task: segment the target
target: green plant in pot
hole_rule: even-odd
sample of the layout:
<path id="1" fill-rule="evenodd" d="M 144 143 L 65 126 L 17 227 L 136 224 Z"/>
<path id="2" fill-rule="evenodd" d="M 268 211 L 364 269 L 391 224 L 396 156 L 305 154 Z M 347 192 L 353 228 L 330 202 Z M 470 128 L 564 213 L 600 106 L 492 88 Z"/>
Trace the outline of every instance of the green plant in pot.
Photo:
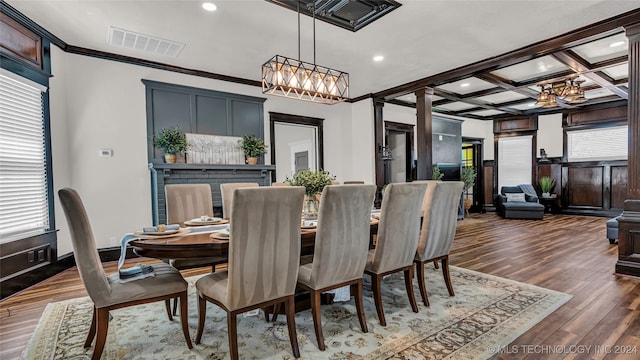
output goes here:
<path id="1" fill-rule="evenodd" d="M 263 140 L 258 138 L 254 135 L 245 135 L 239 142 L 247 159 L 247 163 L 254 166 L 257 162 L 257 157 L 261 155 L 266 153 L 266 146 Z"/>
<path id="2" fill-rule="evenodd" d="M 540 178 L 539 183 L 543 197 L 549 197 L 554 185 L 555 185 L 555 181 L 553 178 L 549 177 L 544 177 Z"/>
<path id="3" fill-rule="evenodd" d="M 317 219 L 319 203 L 318 195 L 321 193 L 325 186 L 332 184 L 335 179 L 335 177 L 325 170 L 313 170 L 307 169 L 295 173 L 291 178 L 287 177 L 285 181 L 292 186 L 301 186 L 305 187 L 305 192 L 306 196 L 305 201 L 305 206 L 303 210 L 305 219 Z"/>
<path id="4" fill-rule="evenodd" d="M 153 143 L 155 147 L 163 149 L 165 161 L 167 163 L 176 163 L 176 154 L 186 151 L 188 146 L 185 134 L 177 127 L 175 128 L 164 128 L 159 130 L 154 136 Z"/>
<path id="5" fill-rule="evenodd" d="M 442 180 L 442 179 L 444 176 L 444 174 L 443 174 L 438 166 L 434 166 L 432 169 L 432 180 Z"/>
<path id="6" fill-rule="evenodd" d="M 468 211 L 472 204 L 472 200 L 468 198 L 468 193 L 469 189 L 472 189 L 475 183 L 475 179 L 477 175 L 474 168 L 469 166 L 466 166 L 461 168 L 461 181 L 463 181 L 463 190 L 465 194 L 464 204 L 464 208 Z"/>

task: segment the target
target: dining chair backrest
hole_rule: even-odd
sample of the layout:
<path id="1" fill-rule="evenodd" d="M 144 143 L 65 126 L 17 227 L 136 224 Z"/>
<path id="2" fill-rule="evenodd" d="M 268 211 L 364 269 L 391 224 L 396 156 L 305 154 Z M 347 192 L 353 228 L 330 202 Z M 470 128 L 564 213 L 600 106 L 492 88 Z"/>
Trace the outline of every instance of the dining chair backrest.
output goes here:
<path id="1" fill-rule="evenodd" d="M 367 258 L 370 235 L 370 225 L 371 209 L 376 189 L 375 185 L 329 185 L 324 188 L 320 202 L 312 268 L 311 270 L 310 285 L 317 289 L 353 280 L 362 277 Z"/>
<path id="2" fill-rule="evenodd" d="M 455 181 L 448 181 L 444 182 L 439 182 L 429 183 L 427 190 L 426 205 L 416 256 L 420 260 L 428 260 L 449 254 L 456 232 L 457 214 L 461 199 L 463 182 Z"/>
<path id="3" fill-rule="evenodd" d="M 367 268 L 376 273 L 381 273 L 412 265 L 415 255 L 419 237 L 422 204 L 427 184 L 421 183 L 398 183 L 388 185 L 385 189 L 385 194 L 382 200 L 380 218 L 378 229 L 376 246 L 372 262 Z"/>
<path id="4" fill-rule="evenodd" d="M 231 307 L 235 309 L 294 294 L 298 275 L 301 245 L 300 238 L 300 219 L 305 191 L 303 187 L 261 187 L 259 188 L 239 188 L 234 191 L 229 245 L 228 282 L 227 300 Z"/>
<path id="5" fill-rule="evenodd" d="M 358 184 L 365 184 L 365 182 L 363 181 L 344 181 L 343 185 L 344 184 L 347 185 L 351 184 L 349 185 Z"/>
<path id="6" fill-rule="evenodd" d="M 205 215 L 211 217 L 213 216 L 213 209 L 211 187 L 209 184 L 171 184 L 165 186 L 166 217 L 168 224 L 181 223 Z"/>
<path id="7" fill-rule="evenodd" d="M 413 183 L 422 183 L 427 184 L 427 188 L 425 192 L 422 204 L 421 213 L 423 217 L 427 211 L 429 206 L 430 200 L 432 197 L 436 187 L 436 184 L 441 183 L 444 181 L 436 180 L 420 180 L 418 181 L 413 181 Z"/>
<path id="8" fill-rule="evenodd" d="M 228 219 L 230 218 L 231 212 L 232 201 L 234 190 L 240 188 L 246 188 L 259 187 L 259 183 L 224 183 L 220 185 L 221 198 L 223 206 L 223 218 Z"/>
<path id="9" fill-rule="evenodd" d="M 290 186 L 290 184 L 286 182 L 274 182 L 270 185 L 273 186 Z"/>
<path id="10" fill-rule="evenodd" d="M 102 307 L 108 305 L 107 300 L 111 291 L 111 287 L 108 280 L 100 259 L 97 249 L 89 220 L 82 201 L 75 189 L 65 188 L 58 191 L 58 194 L 65 214 L 71 235 L 73 251 L 80 277 L 89 296 L 94 303 L 96 307 Z"/>

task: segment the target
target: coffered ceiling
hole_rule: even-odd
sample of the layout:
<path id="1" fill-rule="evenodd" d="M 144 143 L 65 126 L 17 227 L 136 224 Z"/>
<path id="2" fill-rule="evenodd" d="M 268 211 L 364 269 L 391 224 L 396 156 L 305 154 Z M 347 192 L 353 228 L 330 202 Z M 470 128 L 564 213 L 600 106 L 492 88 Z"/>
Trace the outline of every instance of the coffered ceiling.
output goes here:
<path id="1" fill-rule="evenodd" d="M 475 70 L 464 77 L 443 78 L 439 75 L 537 43 L 631 11 L 640 14 L 637 1 L 615 0 L 546 1 L 460 0 L 400 0 L 401 6 L 355 32 L 321 21 L 316 22 L 315 48 L 318 64 L 350 73 L 350 98 L 361 98 L 371 94 L 383 94 L 386 100 L 409 106 L 416 101 L 413 95 L 398 96 L 389 90 L 419 79 L 427 79 L 420 84 L 435 88 L 434 110 L 447 114 L 481 119 L 528 114 L 538 111 L 553 111 L 532 106 L 540 90 L 539 84 L 579 74 L 587 101 L 579 106 L 560 101 L 558 109 L 568 109 L 607 101 L 622 100 L 628 96 L 627 42 L 621 27 L 596 35 L 590 35 L 588 41 L 575 39 L 569 44 L 556 44 L 556 49 Z M 285 0 L 209 0 L 218 6 L 215 12 L 204 11 L 199 1 L 87 1 L 2 0 L 7 3 L 75 49 L 83 49 L 141 59 L 209 73 L 221 74 L 254 83 L 260 82 L 260 65 L 276 54 L 297 58 L 299 50 L 302 61 L 311 61 L 314 51 L 313 25 L 310 16 L 302 16 L 300 27 L 301 46 L 298 50 L 298 24 L 296 12 L 273 3 Z M 175 58 L 108 43 L 109 29 L 113 27 L 185 45 Z M 385 1 L 361 0 L 360 3 L 374 4 Z M 383 55 L 384 61 L 373 61 L 375 55 Z M 341 14 L 345 19 L 354 14 Z"/>

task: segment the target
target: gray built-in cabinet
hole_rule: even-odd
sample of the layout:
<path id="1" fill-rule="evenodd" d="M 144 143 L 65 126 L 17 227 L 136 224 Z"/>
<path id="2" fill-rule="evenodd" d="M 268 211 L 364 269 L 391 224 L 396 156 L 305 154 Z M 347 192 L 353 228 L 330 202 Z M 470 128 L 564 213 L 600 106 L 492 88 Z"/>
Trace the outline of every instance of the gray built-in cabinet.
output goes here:
<path id="1" fill-rule="evenodd" d="M 151 181 L 153 224 L 166 223 L 164 192 L 164 186 L 168 184 L 193 183 L 208 183 L 211 187 L 215 215 L 220 216 L 222 204 L 219 185 L 223 183 L 236 182 L 254 182 L 266 187 L 271 183 L 271 172 L 275 170 L 275 165 L 228 165 L 206 164 L 186 164 L 184 157 L 179 157 L 177 164 L 164 164 L 163 150 L 153 147 L 153 136 L 159 129 L 179 127 L 183 132 L 214 135 L 231 136 L 255 135 L 259 138 L 264 138 L 264 122 L 263 103 L 267 99 L 198 88 L 165 83 L 142 79 L 146 89 L 147 135 L 148 155 Z M 264 164 L 264 160 L 260 158 L 260 164 Z"/>

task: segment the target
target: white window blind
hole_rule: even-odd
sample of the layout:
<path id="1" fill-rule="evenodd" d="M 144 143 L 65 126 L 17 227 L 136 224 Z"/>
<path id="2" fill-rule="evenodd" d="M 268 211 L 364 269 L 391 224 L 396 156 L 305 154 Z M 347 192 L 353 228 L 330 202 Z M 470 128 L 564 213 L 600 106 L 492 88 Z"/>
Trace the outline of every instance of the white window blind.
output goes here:
<path id="1" fill-rule="evenodd" d="M 11 241 L 40 233 L 49 228 L 49 223 L 45 145 L 43 106 L 42 92 L 47 89 L 28 80 L 3 70 L 0 74 L 0 242 Z"/>
<path id="2" fill-rule="evenodd" d="M 498 191 L 503 186 L 513 186 L 521 184 L 531 184 L 532 154 L 532 136 L 516 136 L 514 137 L 507 137 L 499 138 L 498 143 Z"/>
<path id="3" fill-rule="evenodd" d="M 571 162 L 606 160 L 626 160 L 628 157 L 628 126 L 618 126 L 614 127 L 581 130 L 567 131 L 567 160 Z"/>

